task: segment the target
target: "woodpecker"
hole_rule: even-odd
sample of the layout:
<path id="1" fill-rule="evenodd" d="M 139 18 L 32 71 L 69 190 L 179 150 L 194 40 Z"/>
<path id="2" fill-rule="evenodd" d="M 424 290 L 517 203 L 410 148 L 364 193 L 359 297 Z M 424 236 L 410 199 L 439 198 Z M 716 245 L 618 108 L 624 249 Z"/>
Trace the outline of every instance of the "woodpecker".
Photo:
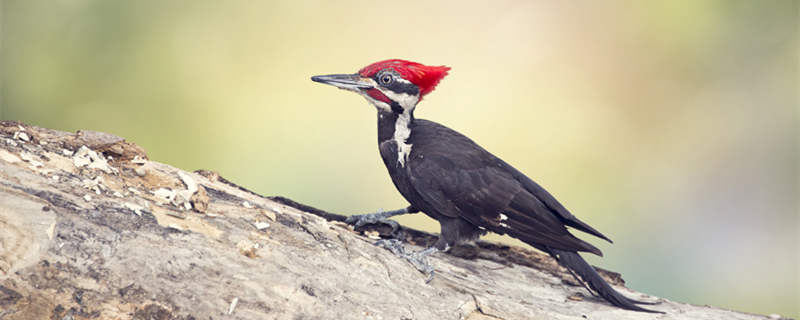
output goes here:
<path id="1" fill-rule="evenodd" d="M 611 242 L 609 238 L 573 215 L 546 190 L 522 173 L 460 133 L 436 122 L 414 118 L 416 105 L 447 75 L 450 68 L 445 66 L 429 66 L 405 60 L 389 59 L 368 65 L 354 74 L 316 75 L 311 80 L 360 94 L 377 109 L 379 152 L 396 188 L 410 204 L 407 208 L 367 215 L 359 215 L 350 220 L 359 224 L 384 220 L 395 215 L 422 212 L 439 222 L 441 229 L 439 238 L 433 246 L 415 254 L 405 254 L 402 250 L 394 249 L 422 271 L 432 274 L 433 270 L 425 258 L 434 252 L 447 250 L 456 244 L 476 239 L 488 231 L 508 235 L 552 256 L 562 265 L 579 276 L 582 283 L 612 304 L 623 309 L 646 312 L 657 312 L 636 305 L 646 303 L 625 297 L 615 290 L 578 253 L 587 252 L 603 256 L 597 247 L 572 235 L 567 228 L 573 228 Z"/>

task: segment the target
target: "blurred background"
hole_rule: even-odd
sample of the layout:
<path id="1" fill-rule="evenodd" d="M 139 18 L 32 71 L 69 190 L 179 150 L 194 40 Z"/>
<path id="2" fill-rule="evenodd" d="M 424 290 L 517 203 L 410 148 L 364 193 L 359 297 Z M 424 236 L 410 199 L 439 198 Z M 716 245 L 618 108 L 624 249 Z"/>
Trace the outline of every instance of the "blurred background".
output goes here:
<path id="1" fill-rule="evenodd" d="M 798 318 L 798 240 L 798 1 L 620 1 L 598 2 L 490 1 L 469 3 L 462 1 L 147 1 L 63 0 L 58 1 L 2 0 L 1 118 L 66 131 L 89 129 L 113 133 L 145 147 L 151 159 L 188 170 L 209 169 L 263 195 L 280 195 L 333 212 L 353 214 L 407 205 L 395 190 L 378 155 L 375 110 L 360 96 L 309 81 L 311 75 L 354 72 L 373 61 L 396 57 L 452 68 L 449 76 L 417 107 L 416 116 L 437 121 L 463 132 L 546 187 L 575 214 L 616 241 L 614 245 L 586 237 L 603 250 L 606 258 L 588 257 L 592 263 L 621 273 L 633 289 L 675 300 L 765 314 L 777 313 Z M 438 233 L 438 224 L 422 214 L 397 219 L 404 224 Z"/>

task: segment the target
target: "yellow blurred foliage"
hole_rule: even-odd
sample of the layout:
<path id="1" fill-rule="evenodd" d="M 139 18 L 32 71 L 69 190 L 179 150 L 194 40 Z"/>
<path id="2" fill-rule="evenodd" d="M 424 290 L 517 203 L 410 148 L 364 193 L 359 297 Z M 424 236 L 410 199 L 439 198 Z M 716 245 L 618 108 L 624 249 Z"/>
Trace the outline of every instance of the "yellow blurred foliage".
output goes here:
<path id="1" fill-rule="evenodd" d="M 623 273 L 632 288 L 677 300 L 754 312 L 800 316 L 798 312 L 798 1 L 563 1 L 439 1 L 105 1 L 101 0 L 3 1 L 0 117 L 61 130 L 90 129 L 114 133 L 142 145 L 153 159 L 188 169 L 209 169 L 265 195 L 281 195 L 337 213 L 360 213 L 406 205 L 392 186 L 377 154 L 374 110 L 361 97 L 310 82 L 311 75 L 351 72 L 380 59 L 399 58 L 452 67 L 450 74 L 420 105 L 415 115 L 440 122 L 468 135 L 545 186 L 578 216 L 616 240 L 613 246 L 597 241 L 607 256 L 591 262 Z M 437 224 L 422 215 L 399 218 L 402 223 L 435 232 Z"/>

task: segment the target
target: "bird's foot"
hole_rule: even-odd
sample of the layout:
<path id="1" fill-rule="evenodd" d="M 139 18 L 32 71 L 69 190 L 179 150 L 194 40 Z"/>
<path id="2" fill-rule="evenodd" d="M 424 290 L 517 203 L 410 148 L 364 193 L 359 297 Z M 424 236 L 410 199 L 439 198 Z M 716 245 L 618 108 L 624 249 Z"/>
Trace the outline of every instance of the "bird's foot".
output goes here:
<path id="1" fill-rule="evenodd" d="M 380 211 L 376 213 L 354 215 L 348 216 L 345 221 L 347 223 L 352 225 L 356 228 L 366 225 L 371 224 L 377 224 L 381 223 L 389 225 L 392 229 L 391 235 L 392 233 L 394 235 L 399 228 L 399 224 L 393 220 L 389 220 L 388 218 L 395 215 L 393 211 Z"/>
<path id="2" fill-rule="evenodd" d="M 432 265 L 428 261 L 427 257 L 439 250 L 435 247 L 431 247 L 417 252 L 407 252 L 401 241 L 394 239 L 384 239 L 376 242 L 375 245 L 385 248 L 394 254 L 406 260 L 414 266 L 418 270 L 428 276 L 425 283 L 429 283 L 433 279 L 435 271 Z"/>

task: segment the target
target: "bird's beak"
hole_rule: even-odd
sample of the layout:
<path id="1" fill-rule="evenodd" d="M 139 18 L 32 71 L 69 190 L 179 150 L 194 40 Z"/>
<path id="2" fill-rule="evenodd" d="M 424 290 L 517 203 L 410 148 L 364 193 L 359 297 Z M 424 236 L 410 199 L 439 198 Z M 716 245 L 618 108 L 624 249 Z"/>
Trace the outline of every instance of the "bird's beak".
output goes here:
<path id="1" fill-rule="evenodd" d="M 327 84 L 346 90 L 358 92 L 361 90 L 370 89 L 374 87 L 366 78 L 362 78 L 359 74 L 338 74 L 334 75 L 323 75 L 311 77 L 311 80 L 317 82 Z"/>

